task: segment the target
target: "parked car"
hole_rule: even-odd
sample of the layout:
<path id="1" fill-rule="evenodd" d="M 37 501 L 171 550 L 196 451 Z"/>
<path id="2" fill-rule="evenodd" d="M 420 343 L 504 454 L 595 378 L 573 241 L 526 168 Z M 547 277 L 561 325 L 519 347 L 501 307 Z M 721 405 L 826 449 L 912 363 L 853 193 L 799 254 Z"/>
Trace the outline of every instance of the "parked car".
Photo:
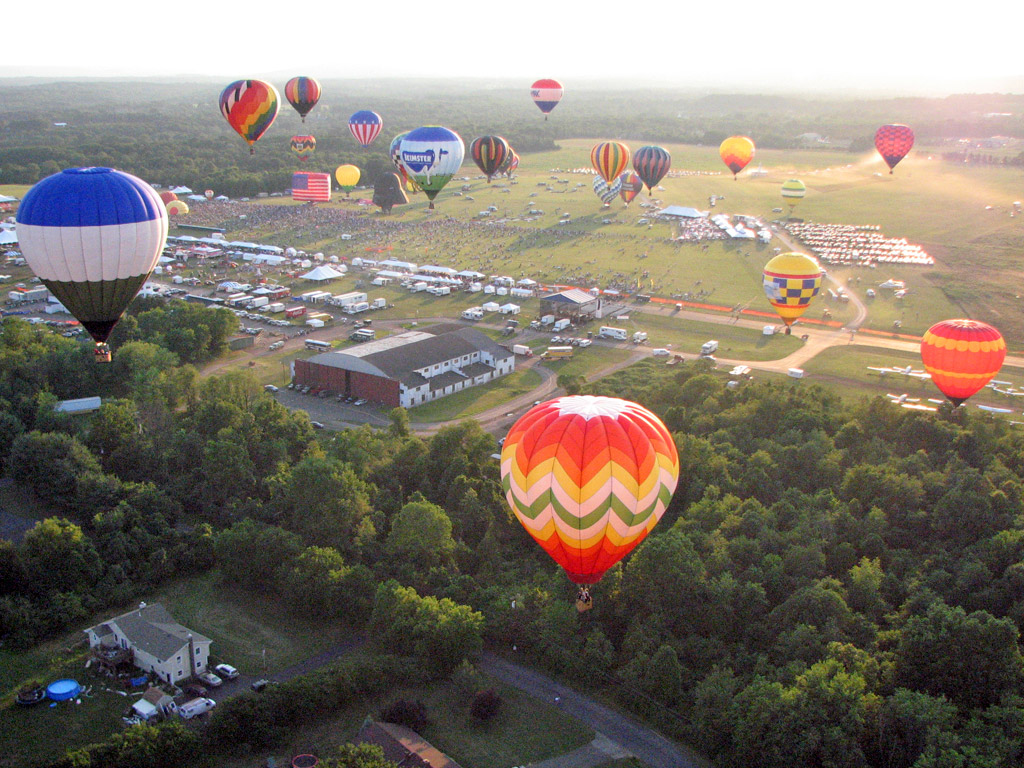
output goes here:
<path id="1" fill-rule="evenodd" d="M 320 430 L 325 429 L 325 425 L 323 423 L 316 421 L 311 421 L 311 426 L 315 429 L 316 429 Z"/>
<path id="2" fill-rule="evenodd" d="M 269 680 L 261 678 L 253 682 L 251 685 L 252 690 L 258 692 L 262 691 L 270 684 Z"/>
<path id="3" fill-rule="evenodd" d="M 221 677 L 227 680 L 235 680 L 239 675 L 237 669 L 230 665 L 222 662 L 214 667 L 215 672 Z"/>
<path id="4" fill-rule="evenodd" d="M 197 683 L 189 683 L 184 686 L 182 690 L 188 695 L 196 698 L 205 697 L 207 694 L 207 688 Z"/>
<path id="5" fill-rule="evenodd" d="M 197 676 L 198 679 L 210 687 L 217 687 L 223 684 L 223 680 L 217 675 L 211 671 L 207 671 Z"/>

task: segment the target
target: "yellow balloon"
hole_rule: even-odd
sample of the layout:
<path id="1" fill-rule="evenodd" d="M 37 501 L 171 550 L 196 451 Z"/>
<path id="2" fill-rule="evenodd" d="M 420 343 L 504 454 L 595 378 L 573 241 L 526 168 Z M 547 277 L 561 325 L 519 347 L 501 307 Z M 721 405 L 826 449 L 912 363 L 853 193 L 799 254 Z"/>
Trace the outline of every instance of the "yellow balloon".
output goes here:
<path id="1" fill-rule="evenodd" d="M 338 167 L 335 172 L 335 177 L 340 187 L 346 191 L 351 191 L 359 182 L 361 175 L 360 169 L 354 165 L 346 164 Z"/>

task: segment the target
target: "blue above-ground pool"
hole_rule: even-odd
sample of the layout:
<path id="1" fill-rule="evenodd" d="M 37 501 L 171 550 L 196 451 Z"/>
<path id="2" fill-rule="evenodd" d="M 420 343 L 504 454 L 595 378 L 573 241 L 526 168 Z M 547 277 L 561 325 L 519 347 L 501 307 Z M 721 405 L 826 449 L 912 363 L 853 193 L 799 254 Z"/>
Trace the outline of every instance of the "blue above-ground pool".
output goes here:
<path id="1" fill-rule="evenodd" d="M 78 682 L 72 679 L 63 679 L 54 682 L 47 686 L 47 697 L 54 701 L 62 701 L 72 699 L 76 697 L 81 693 L 82 687 Z"/>

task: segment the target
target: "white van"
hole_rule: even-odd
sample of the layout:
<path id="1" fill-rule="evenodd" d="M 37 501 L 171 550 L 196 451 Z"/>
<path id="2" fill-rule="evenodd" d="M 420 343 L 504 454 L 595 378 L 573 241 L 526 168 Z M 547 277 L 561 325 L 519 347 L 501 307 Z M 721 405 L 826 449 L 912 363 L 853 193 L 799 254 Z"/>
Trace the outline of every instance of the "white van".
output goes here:
<path id="1" fill-rule="evenodd" d="M 665 348 L 656 348 L 652 350 L 652 354 L 659 357 L 670 356 L 670 351 Z"/>
<path id="2" fill-rule="evenodd" d="M 189 719 L 205 713 L 214 709 L 217 703 L 214 700 L 207 698 L 197 698 L 185 703 L 178 708 L 178 714 L 184 719 Z"/>
<path id="3" fill-rule="evenodd" d="M 788 376 L 796 379 L 800 379 L 804 377 L 804 370 L 799 368 L 788 368 Z"/>

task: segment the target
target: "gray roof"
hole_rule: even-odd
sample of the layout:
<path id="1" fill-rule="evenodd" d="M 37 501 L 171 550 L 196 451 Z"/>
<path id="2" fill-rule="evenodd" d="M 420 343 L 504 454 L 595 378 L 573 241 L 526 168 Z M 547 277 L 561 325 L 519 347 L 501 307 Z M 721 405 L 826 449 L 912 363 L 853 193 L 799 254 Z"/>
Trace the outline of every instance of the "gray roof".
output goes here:
<path id="1" fill-rule="evenodd" d="M 541 301 L 546 301 L 576 304 L 584 304 L 595 301 L 595 297 L 582 290 L 576 288 L 541 297 Z"/>
<path id="2" fill-rule="evenodd" d="M 117 627 L 134 648 L 145 651 L 163 662 L 182 649 L 191 634 L 195 643 L 210 642 L 210 639 L 177 623 L 161 604 L 148 604 L 91 628 L 96 634 L 101 636 L 111 627 Z"/>
<path id="3" fill-rule="evenodd" d="M 429 378 L 430 388 L 431 391 L 441 390 L 448 386 L 454 385 L 467 380 L 467 377 L 453 371 L 448 371 Z"/>
<path id="4" fill-rule="evenodd" d="M 414 376 L 413 371 L 485 350 L 498 361 L 513 357 L 511 351 L 499 345 L 481 331 L 455 324 L 434 327 L 428 331 L 411 331 L 364 344 L 357 348 L 328 352 L 308 358 L 311 363 L 366 373 L 402 381 L 408 386 L 418 386 L 423 383 Z"/>

